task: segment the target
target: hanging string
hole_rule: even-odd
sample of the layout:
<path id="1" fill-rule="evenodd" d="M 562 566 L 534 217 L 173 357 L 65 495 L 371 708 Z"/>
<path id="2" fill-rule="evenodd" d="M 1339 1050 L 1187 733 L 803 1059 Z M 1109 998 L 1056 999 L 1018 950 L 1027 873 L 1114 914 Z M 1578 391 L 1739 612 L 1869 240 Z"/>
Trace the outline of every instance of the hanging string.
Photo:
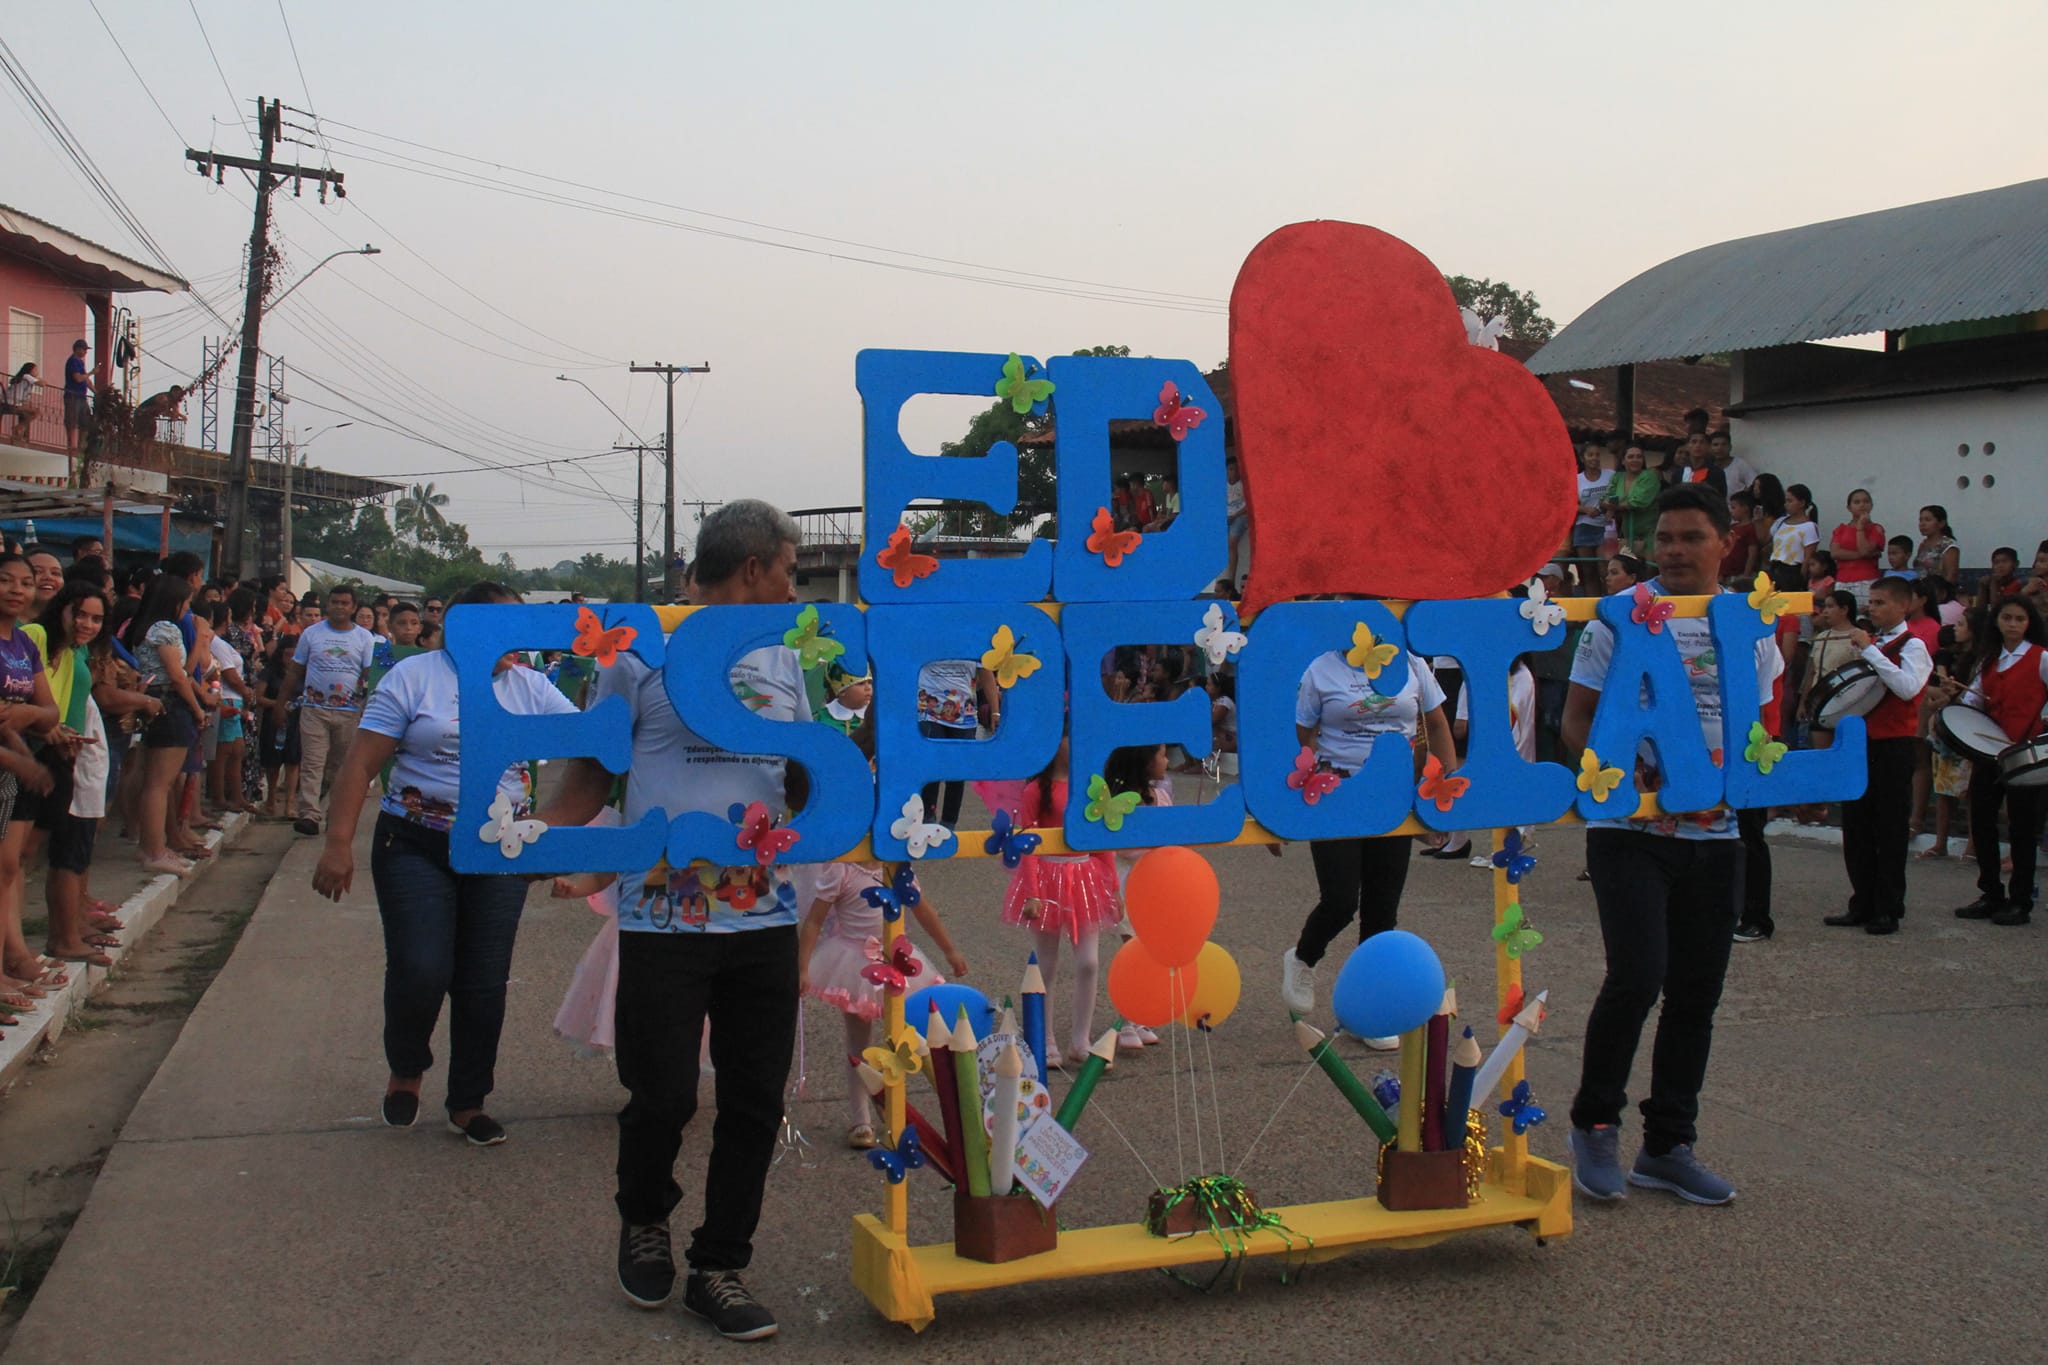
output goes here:
<path id="1" fill-rule="evenodd" d="M 1207 1022 L 1196 1025 L 1202 1035 L 1204 1051 L 1207 1057 L 1211 1082 L 1213 1115 L 1216 1121 L 1218 1150 L 1218 1169 L 1228 1169 L 1224 1153 L 1224 1131 L 1220 1107 L 1220 1091 L 1216 1079 L 1211 1040 L 1211 1030 Z"/>
<path id="2" fill-rule="evenodd" d="M 1202 1122 L 1200 1117 L 1198 1085 L 1199 1073 L 1192 1036 L 1189 1040 L 1190 1110 L 1197 1148 L 1196 1177 L 1200 1178 L 1208 1171 L 1203 1152 Z M 1188 1000 L 1182 993 L 1183 980 L 1179 969 L 1175 968 L 1172 977 L 1172 994 L 1175 1005 L 1176 1023 L 1185 1018 L 1188 1008 Z M 1186 1032 L 1184 1024 L 1180 1031 Z"/>
<path id="3" fill-rule="evenodd" d="M 1087 1111 L 1090 1116 L 1100 1116 L 1143 1169 L 1156 1188 L 1164 1188 L 1163 1184 L 1145 1161 L 1142 1155 L 1117 1124 L 1100 1099 L 1091 1097 Z"/>
<path id="4" fill-rule="evenodd" d="M 1172 1028 L 1170 1019 L 1162 1026 L 1167 1028 L 1170 1050 L 1170 1072 L 1173 1088 L 1173 1112 L 1176 1142 L 1176 1165 L 1179 1184 L 1187 1180 L 1178 1097 L 1178 1035 Z M 1170 977 L 1170 1000 L 1172 994 Z"/>
<path id="5" fill-rule="evenodd" d="M 1293 1086 L 1273 1110 L 1266 1123 L 1230 1174 L 1235 1175 L 1244 1170 L 1260 1143 L 1310 1074 L 1319 1069 L 1318 1063 L 1311 1057 Z"/>

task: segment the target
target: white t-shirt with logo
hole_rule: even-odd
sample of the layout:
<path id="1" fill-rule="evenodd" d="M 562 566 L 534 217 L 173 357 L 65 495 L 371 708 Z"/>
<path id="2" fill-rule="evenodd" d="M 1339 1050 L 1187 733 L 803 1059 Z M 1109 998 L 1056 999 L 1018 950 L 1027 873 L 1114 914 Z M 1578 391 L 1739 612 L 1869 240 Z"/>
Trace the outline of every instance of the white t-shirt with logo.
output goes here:
<path id="1" fill-rule="evenodd" d="M 318 709 L 357 710 L 362 706 L 365 694 L 364 679 L 373 662 L 376 637 L 369 631 L 353 624 L 347 630 L 337 630 L 323 619 L 301 632 L 292 659 L 305 670 L 302 705 Z"/>
<path id="2" fill-rule="evenodd" d="M 657 807 L 672 817 L 685 812 L 708 812 L 725 821 L 732 806 L 761 801 L 778 817 L 785 813 L 785 760 L 779 756 L 736 754 L 711 745 L 682 723 L 668 698 L 663 672 L 623 653 L 612 666 L 598 669 L 590 705 L 612 695 L 624 697 L 633 716 L 633 746 L 625 793 L 624 824 L 631 826 Z M 663 860 L 651 868 L 623 869 L 619 883 L 619 928 L 625 932 L 724 933 L 796 925 L 799 915 L 796 891 L 782 865 L 672 868 Z M 793 649 L 772 645 L 742 656 L 729 675 L 734 694 L 755 714 L 777 721 L 812 721 L 801 663 Z"/>
<path id="3" fill-rule="evenodd" d="M 1413 741 L 1421 714 L 1441 707 L 1446 699 L 1429 665 L 1412 656 L 1408 659 L 1409 677 L 1401 690 L 1390 696 L 1378 692 L 1362 670 L 1350 665 L 1342 652 L 1332 651 L 1316 657 L 1304 675 L 1297 694 L 1296 725 L 1318 729 L 1315 745 L 1318 760 L 1327 760 L 1334 768 L 1355 773 L 1363 768 L 1379 735 L 1398 732 Z"/>
<path id="4" fill-rule="evenodd" d="M 919 719 L 951 729 L 973 734 L 978 724 L 975 688 L 978 664 L 970 660 L 939 660 L 923 665 L 918 676 Z"/>
<path id="5" fill-rule="evenodd" d="M 1581 510 L 1576 521 L 1577 526 L 1604 527 L 1611 519 L 1604 510 L 1598 510 L 1596 505 L 1606 498 L 1613 479 L 1613 472 L 1604 470 L 1598 474 L 1590 477 L 1582 472 L 1577 476 L 1577 496 L 1580 507 L 1595 506 L 1596 510 L 1590 513 Z"/>

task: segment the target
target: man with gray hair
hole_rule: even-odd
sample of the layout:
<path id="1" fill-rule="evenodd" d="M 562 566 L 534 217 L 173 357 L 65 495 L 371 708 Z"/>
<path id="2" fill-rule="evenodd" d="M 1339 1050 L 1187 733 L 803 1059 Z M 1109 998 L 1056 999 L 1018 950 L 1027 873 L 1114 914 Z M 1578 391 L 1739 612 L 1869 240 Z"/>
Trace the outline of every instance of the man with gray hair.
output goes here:
<path id="1" fill-rule="evenodd" d="M 618 1266 L 621 1289 L 636 1306 L 653 1309 L 668 1301 L 676 1276 L 667 1219 L 683 1195 L 673 1176 L 683 1128 L 696 1112 L 701 1038 L 708 1022 L 717 1111 L 707 1167 L 704 1219 L 692 1235 L 684 1306 L 732 1340 L 755 1340 L 775 1334 L 776 1319 L 742 1284 L 784 1110 L 783 1094 L 795 1044 L 799 982 L 796 929 L 803 909 L 783 867 L 673 868 L 663 859 L 652 868 L 625 869 L 619 879 L 619 964 L 615 1003 L 615 1050 L 619 1078 L 630 1096 L 620 1115 L 616 1202 L 621 1218 Z M 635 825 L 648 811 L 727 813 L 731 807 L 761 800 L 776 815 L 803 806 L 808 778 L 781 758 L 728 753 L 691 732 L 669 702 L 662 671 L 624 653 L 595 679 L 593 701 L 622 696 L 633 715 L 633 741 L 622 822 Z M 799 528 L 784 512 L 758 499 L 727 503 L 702 521 L 693 568 L 696 602 L 706 606 L 793 603 Z M 758 715 L 791 722 L 811 720 L 804 676 L 795 652 L 778 644 L 743 655 L 730 674 L 732 689 Z M 569 763 L 560 792 L 541 817 L 552 826 L 586 824 L 603 808 L 615 777 L 594 759 Z"/>

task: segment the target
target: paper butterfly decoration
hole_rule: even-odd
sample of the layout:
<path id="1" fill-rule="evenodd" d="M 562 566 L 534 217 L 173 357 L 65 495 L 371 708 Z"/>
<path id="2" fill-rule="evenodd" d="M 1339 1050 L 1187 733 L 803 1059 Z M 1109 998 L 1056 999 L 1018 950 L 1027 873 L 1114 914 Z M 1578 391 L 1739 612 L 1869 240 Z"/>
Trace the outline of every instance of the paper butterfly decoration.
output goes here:
<path id="1" fill-rule="evenodd" d="M 1461 307 L 1460 311 L 1469 343 L 1484 349 L 1498 351 L 1498 340 L 1504 333 L 1509 321 L 1505 313 L 1483 320 L 1477 312 L 1468 307 Z"/>
<path id="2" fill-rule="evenodd" d="M 919 1049 L 923 1039 L 914 1029 L 905 1028 L 893 1035 L 889 1045 L 869 1047 L 863 1050 L 860 1057 L 883 1075 L 886 1084 L 894 1085 L 902 1084 L 907 1076 L 921 1072 L 923 1068 L 923 1055 Z"/>
<path id="3" fill-rule="evenodd" d="M 880 566 L 891 571 L 895 585 L 899 588 L 908 588 L 914 580 L 929 576 L 939 567 L 936 557 L 915 553 L 911 548 L 912 535 L 907 527 L 899 525 L 891 534 L 885 548 L 878 552 L 876 558 Z"/>
<path id="4" fill-rule="evenodd" d="M 1500 1114 L 1509 1119 L 1514 1133 L 1518 1135 L 1525 1134 L 1530 1128 L 1545 1122 L 1548 1113 L 1533 1103 L 1531 1088 L 1527 1079 L 1518 1082 L 1511 1093 L 1511 1098 L 1499 1104 Z"/>
<path id="5" fill-rule="evenodd" d="M 1230 657 L 1242 650 L 1249 641 L 1244 633 L 1224 629 L 1222 604 L 1213 602 L 1204 612 L 1203 625 L 1194 634 L 1194 644 L 1205 651 L 1212 666 L 1220 666 Z"/>
<path id="6" fill-rule="evenodd" d="M 1022 415 L 1028 414 L 1035 405 L 1046 400 L 1054 391 L 1055 385 L 1049 380 L 1026 378 L 1024 364 L 1019 354 L 1011 353 L 1003 367 L 1003 378 L 996 382 L 995 395 L 998 399 L 1008 401 L 1015 413 Z"/>
<path id="7" fill-rule="evenodd" d="M 1087 793 L 1090 799 L 1084 811 L 1085 818 L 1092 822 L 1099 823 L 1112 832 L 1120 830 L 1126 816 L 1140 804 L 1141 796 L 1135 792 L 1111 795 L 1104 776 L 1100 774 L 1092 774 L 1088 782 Z"/>
<path id="8" fill-rule="evenodd" d="M 1000 687 L 1006 690 L 1022 679 L 1028 678 L 1042 667 L 1042 661 L 1035 655 L 1017 652 L 1018 640 L 1010 626 L 1005 624 L 998 627 L 991 639 L 991 648 L 980 656 L 981 665 L 993 673 Z"/>
<path id="9" fill-rule="evenodd" d="M 1426 759 L 1423 778 L 1417 789 L 1422 798 L 1433 802 L 1439 812 L 1449 812 L 1456 799 L 1469 791 L 1470 779 L 1446 774 L 1440 760 L 1433 754 Z"/>
<path id="10" fill-rule="evenodd" d="M 531 818 L 516 818 L 513 803 L 506 793 L 500 791 L 487 809 L 490 819 L 480 828 L 479 836 L 483 842 L 497 842 L 505 859 L 516 859 L 524 847 L 538 839 L 549 828 L 542 820 Z"/>
<path id="11" fill-rule="evenodd" d="M 899 996 L 904 993 L 907 979 L 921 974 L 922 966 L 909 940 L 900 936 L 896 939 L 892 950 L 885 956 L 879 939 L 871 936 L 865 942 L 864 953 L 868 961 L 859 971 L 862 978 L 882 988 L 890 995 Z"/>
<path id="12" fill-rule="evenodd" d="M 1762 774 L 1768 775 L 1777 762 L 1787 754 L 1789 745 L 1772 739 L 1762 721 L 1752 721 L 1748 736 L 1748 743 L 1744 751 L 1745 760 L 1755 765 Z"/>
<path id="13" fill-rule="evenodd" d="M 571 651 L 578 656 L 595 658 L 600 667 L 610 667 L 615 663 L 618 654 L 629 649 L 637 634 L 635 627 L 623 625 L 605 629 L 597 613 L 586 606 L 579 606 L 576 619 L 576 637 Z"/>
<path id="14" fill-rule="evenodd" d="M 1136 531 L 1120 531 L 1115 529 L 1109 509 L 1099 507 L 1092 521 L 1092 531 L 1085 542 L 1088 552 L 1100 554 L 1106 566 L 1113 568 L 1120 566 L 1125 556 L 1135 551 L 1142 541 L 1142 535 Z"/>
<path id="15" fill-rule="evenodd" d="M 1518 830 L 1510 829 L 1504 838 L 1503 847 L 1492 855 L 1492 862 L 1495 867 L 1505 871 L 1507 881 L 1511 884 L 1516 884 L 1538 865 L 1535 856 L 1523 852 L 1523 842 Z"/>
<path id="16" fill-rule="evenodd" d="M 999 855 L 1005 867 L 1015 869 L 1024 857 L 1042 844 L 1042 836 L 1015 827 L 1012 813 L 1007 810 L 997 810 L 992 818 L 990 835 L 984 842 L 984 851 L 991 855 Z"/>
<path id="17" fill-rule="evenodd" d="M 1207 414 L 1201 407 L 1182 404 L 1177 384 L 1170 380 L 1164 383 L 1160 392 L 1160 401 L 1153 416 L 1153 425 L 1168 429 L 1174 441 L 1183 441 L 1187 434 L 1204 420 Z"/>
<path id="18" fill-rule="evenodd" d="M 890 829 L 892 836 L 904 841 L 912 858 L 922 858 L 933 848 L 953 838 L 953 831 L 941 824 L 928 822 L 924 819 L 926 812 L 921 796 L 913 793 L 901 807 L 901 817 L 891 823 Z"/>
<path id="19" fill-rule="evenodd" d="M 1362 621 L 1354 626 L 1352 647 L 1346 654 L 1346 660 L 1352 666 L 1360 669 L 1369 680 L 1376 679 L 1399 653 L 1399 646 L 1377 642 L 1371 629 Z"/>
<path id="20" fill-rule="evenodd" d="M 877 886 L 865 888 L 860 893 L 863 900 L 882 911 L 885 921 L 894 922 L 900 919 L 904 910 L 919 905 L 922 900 L 922 893 L 910 868 L 905 865 L 899 867 L 889 888 Z"/>
<path id="21" fill-rule="evenodd" d="M 744 805 L 735 802 L 729 809 L 729 818 L 740 826 L 736 834 L 736 846 L 743 851 L 751 851 L 761 866 L 769 866 L 801 838 L 795 831 L 777 826 L 776 820 L 763 802 L 757 801 Z"/>
<path id="22" fill-rule="evenodd" d="M 1749 605 L 1759 612 L 1762 621 L 1766 624 L 1772 624 L 1789 605 L 1789 598 L 1777 593 L 1767 572 L 1759 572 L 1754 581 L 1754 589 L 1747 597 Z"/>
<path id="23" fill-rule="evenodd" d="M 915 1128 L 906 1127 L 894 1147 L 879 1146 L 868 1151 L 868 1160 L 872 1167 L 885 1173 L 890 1184 L 900 1184 L 905 1180 L 908 1169 L 925 1166 L 925 1158 Z"/>
<path id="24" fill-rule="evenodd" d="M 1492 929 L 1492 937 L 1504 947 L 1508 957 L 1517 959 L 1543 942 L 1541 934 L 1525 925 L 1523 910 L 1518 902 L 1513 902 L 1503 912 L 1501 920 Z"/>
<path id="25" fill-rule="evenodd" d="M 1591 793 L 1596 802 L 1605 802 L 1625 775 L 1620 768 L 1604 767 L 1593 749 L 1589 746 L 1582 754 L 1576 784 L 1578 790 Z"/>
<path id="26" fill-rule="evenodd" d="M 797 652 L 802 667 L 806 670 L 815 669 L 838 658 L 845 652 L 845 645 L 819 632 L 819 613 L 815 605 L 806 605 L 798 613 L 795 626 L 783 636 L 784 645 Z"/>
<path id="27" fill-rule="evenodd" d="M 1530 583 L 1527 597 L 1519 606 L 1519 614 L 1530 623 L 1535 633 L 1540 636 L 1546 635 L 1550 629 L 1562 625 L 1566 619 L 1566 612 L 1563 607 L 1549 600 L 1547 589 L 1540 577 Z"/>
<path id="28" fill-rule="evenodd" d="M 1522 985 L 1518 982 L 1508 987 L 1502 1004 L 1497 1012 L 1497 1022 L 1502 1029 L 1508 1028 L 1527 1003 Z"/>
<path id="29" fill-rule="evenodd" d="M 1676 608 L 1672 602 L 1657 600 L 1654 593 L 1647 583 L 1638 583 L 1633 592 L 1634 604 L 1630 612 L 1630 621 L 1645 625 L 1651 634 L 1660 634 L 1665 622 L 1672 616 Z"/>
<path id="30" fill-rule="evenodd" d="M 1287 787 L 1301 791 L 1304 804 L 1316 805 L 1324 795 L 1336 790 L 1342 781 L 1334 772 L 1316 771 L 1317 761 L 1313 748 L 1303 745 L 1294 763 L 1294 770 L 1287 778 Z"/>

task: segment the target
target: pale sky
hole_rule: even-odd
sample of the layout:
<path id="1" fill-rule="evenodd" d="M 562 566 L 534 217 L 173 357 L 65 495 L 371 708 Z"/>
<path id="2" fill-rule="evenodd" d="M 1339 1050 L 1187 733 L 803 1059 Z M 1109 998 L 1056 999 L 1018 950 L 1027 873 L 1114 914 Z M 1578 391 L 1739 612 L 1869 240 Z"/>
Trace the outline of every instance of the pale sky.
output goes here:
<path id="1" fill-rule="evenodd" d="M 292 423 L 302 436 L 364 414 L 504 466 L 592 454 L 623 436 L 617 421 L 557 372 L 585 380 L 652 443 L 661 439 L 660 384 L 626 362 L 711 363 L 711 374 L 678 381 L 678 497 L 764 496 L 791 508 L 859 502 L 861 427 L 852 360 L 863 346 L 1056 354 L 1100 342 L 1213 366 L 1226 352 L 1224 301 L 1243 256 L 1274 227 L 1312 217 L 1368 222 L 1409 240 L 1448 272 L 1509 279 L 1562 323 L 1644 268 L 1716 241 L 2048 175 L 2035 65 L 2048 44 L 2048 10 L 2036 3 L 1454 4 L 681 5 L 284 1 L 303 76 L 273 1 L 96 0 L 165 113 L 159 114 L 86 0 L 10 5 L 4 40 L 174 264 L 238 324 L 251 191 L 201 180 L 183 161 L 184 145 L 248 154 L 255 95 L 314 110 L 350 192 L 345 205 L 280 198 L 281 245 L 295 271 L 346 245 L 376 244 L 382 256 L 336 260 L 266 319 L 264 347 L 294 367 Z M 528 568 L 594 550 L 631 557 L 631 455 L 502 473 L 358 421 L 309 447 L 316 464 L 404 481 L 430 474 L 488 556 L 507 549 Z M 147 260 L 7 88 L 2 201 Z M 201 333 L 224 329 L 190 301 L 141 296 L 148 392 L 197 372 Z M 636 221 L 450 183 L 401 157 L 659 220 Z M 677 224 L 968 276 L 949 279 L 663 226 Z M 935 447 L 964 409 L 936 405 L 905 428 Z M 1012 271 L 1090 283 L 997 288 Z"/>

